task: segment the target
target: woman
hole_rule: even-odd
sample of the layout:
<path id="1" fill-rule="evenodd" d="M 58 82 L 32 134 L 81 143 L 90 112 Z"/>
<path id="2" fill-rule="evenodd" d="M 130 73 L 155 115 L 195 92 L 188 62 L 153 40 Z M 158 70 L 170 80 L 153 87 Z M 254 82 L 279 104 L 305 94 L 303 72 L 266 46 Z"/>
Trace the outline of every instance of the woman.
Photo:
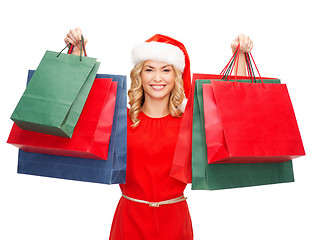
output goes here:
<path id="1" fill-rule="evenodd" d="M 185 96 L 189 95 L 191 82 L 190 75 L 190 64 L 187 52 L 183 44 L 169 37 L 157 34 L 142 44 L 135 47 L 132 52 L 132 60 L 135 65 L 131 72 L 131 87 L 128 92 L 130 107 L 128 111 L 127 142 L 127 168 L 126 183 L 120 185 L 122 196 L 117 207 L 112 225 L 110 239 L 115 240 L 131 239 L 136 240 L 154 240 L 158 239 L 165 240 L 193 240 L 192 224 L 186 200 L 183 194 L 186 184 L 179 181 L 169 176 L 182 114 L 180 107 Z M 75 46 L 73 54 L 79 54 L 81 29 L 70 30 L 65 39 L 65 44 L 71 43 Z M 252 50 L 252 41 L 246 36 L 241 34 L 231 44 L 233 52 L 240 42 L 241 53 Z M 238 75 L 246 75 L 244 57 L 239 58 Z"/>

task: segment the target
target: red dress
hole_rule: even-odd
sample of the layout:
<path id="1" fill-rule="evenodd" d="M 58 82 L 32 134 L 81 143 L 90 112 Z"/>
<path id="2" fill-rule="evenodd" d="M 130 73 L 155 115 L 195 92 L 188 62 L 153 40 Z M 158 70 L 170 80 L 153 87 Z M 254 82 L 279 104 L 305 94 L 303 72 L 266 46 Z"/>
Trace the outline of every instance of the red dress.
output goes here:
<path id="1" fill-rule="evenodd" d="M 134 129 L 131 128 L 132 122 L 128 115 L 127 136 L 127 164 L 126 183 L 120 185 L 121 190 L 124 195 L 133 198 L 153 202 L 157 202 L 176 198 L 182 196 L 185 188 L 186 184 L 179 181 L 169 176 L 176 142 L 181 121 L 181 118 L 175 118 L 170 115 L 160 118 L 151 118 L 141 112 L 139 116 L 141 120 L 139 126 Z M 110 239 L 113 240 L 193 240 L 193 235 L 191 219 L 186 201 L 155 207 L 151 207 L 146 204 L 134 202 L 122 197 L 121 198 L 117 207 L 112 225 Z"/>

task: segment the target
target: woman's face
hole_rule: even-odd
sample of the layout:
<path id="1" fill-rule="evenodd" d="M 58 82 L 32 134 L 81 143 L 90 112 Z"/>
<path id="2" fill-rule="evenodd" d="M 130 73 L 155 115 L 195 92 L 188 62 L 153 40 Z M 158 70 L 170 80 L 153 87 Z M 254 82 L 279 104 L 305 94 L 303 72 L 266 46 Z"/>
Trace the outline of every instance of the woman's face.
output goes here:
<path id="1" fill-rule="evenodd" d="M 175 71 L 172 65 L 168 64 L 164 62 L 160 62 L 152 60 L 147 60 L 149 61 L 145 61 L 141 74 L 142 85 L 145 93 L 145 99 L 150 98 L 154 100 L 168 98 L 169 100 L 171 90 L 173 89 L 175 81 Z"/>

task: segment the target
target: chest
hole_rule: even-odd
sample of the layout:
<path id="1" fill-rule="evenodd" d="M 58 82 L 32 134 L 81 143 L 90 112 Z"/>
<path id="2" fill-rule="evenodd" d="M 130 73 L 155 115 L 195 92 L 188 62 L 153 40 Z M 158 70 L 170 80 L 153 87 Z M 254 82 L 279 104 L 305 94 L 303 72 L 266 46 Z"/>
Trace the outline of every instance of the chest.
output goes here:
<path id="1" fill-rule="evenodd" d="M 162 122 L 161 124 L 158 122 L 144 122 L 142 121 L 138 127 L 134 129 L 128 126 L 127 139 L 128 152 L 131 153 L 141 155 L 151 158 L 157 157 L 158 158 L 169 157 L 173 156 L 177 140 L 179 130 L 179 126 L 178 122 Z"/>

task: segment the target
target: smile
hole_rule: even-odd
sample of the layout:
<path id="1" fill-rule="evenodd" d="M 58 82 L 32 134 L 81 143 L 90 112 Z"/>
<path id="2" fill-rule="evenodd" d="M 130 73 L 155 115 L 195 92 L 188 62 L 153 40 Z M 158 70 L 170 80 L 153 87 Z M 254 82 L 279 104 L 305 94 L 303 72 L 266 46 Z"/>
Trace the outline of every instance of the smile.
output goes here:
<path id="1" fill-rule="evenodd" d="M 153 89 L 154 90 L 158 91 L 163 89 L 167 86 L 165 85 L 150 85 Z"/>

